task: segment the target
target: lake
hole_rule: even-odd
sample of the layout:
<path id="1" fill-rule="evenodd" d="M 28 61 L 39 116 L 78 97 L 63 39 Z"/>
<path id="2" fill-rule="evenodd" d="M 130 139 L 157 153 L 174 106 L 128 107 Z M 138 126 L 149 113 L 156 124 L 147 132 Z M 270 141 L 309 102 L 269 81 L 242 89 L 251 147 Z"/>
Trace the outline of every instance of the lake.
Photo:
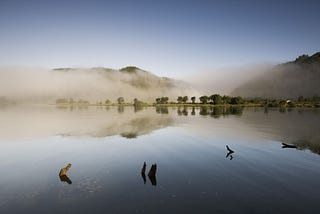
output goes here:
<path id="1" fill-rule="evenodd" d="M 1 106 L 0 111 L 0 213 L 186 213 L 316 213 L 320 208 L 320 109 L 208 108 L 156 108 L 152 107 L 137 109 L 130 107 L 61 107 L 41 106 Z M 65 177 L 60 179 L 59 171 L 69 163 L 73 164 Z M 147 176 L 152 164 L 156 164 L 156 175 Z M 146 161 L 146 172 L 142 175 L 141 168 Z M 226 145 L 235 152 L 229 154 Z M 281 143 L 285 143 L 290 146 L 285 148 Z"/>

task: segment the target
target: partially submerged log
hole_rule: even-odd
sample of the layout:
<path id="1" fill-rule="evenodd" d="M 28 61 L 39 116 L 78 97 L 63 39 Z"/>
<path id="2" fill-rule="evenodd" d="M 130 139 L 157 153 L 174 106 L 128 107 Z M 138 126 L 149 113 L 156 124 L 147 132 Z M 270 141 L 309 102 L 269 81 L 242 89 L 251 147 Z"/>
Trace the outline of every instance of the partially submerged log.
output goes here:
<path id="1" fill-rule="evenodd" d="M 150 169 L 149 173 L 148 174 L 149 177 L 155 177 L 156 176 L 157 166 L 156 164 L 153 164 Z"/>
<path id="2" fill-rule="evenodd" d="M 71 167 L 71 166 L 70 162 L 66 167 L 61 169 L 59 173 L 59 175 L 61 182 L 67 182 L 68 184 L 72 184 L 72 182 L 67 175 L 66 175 L 68 171 Z"/>
<path id="3" fill-rule="evenodd" d="M 146 163 L 145 161 L 141 170 L 141 174 L 145 174 L 146 168 Z"/>
<path id="4" fill-rule="evenodd" d="M 282 148 L 297 148 L 297 146 L 289 144 L 283 143 L 282 144 Z"/>
<path id="5" fill-rule="evenodd" d="M 66 175 L 68 171 L 71 167 L 71 166 L 70 162 L 66 167 L 61 169 L 59 173 L 59 176 Z"/>
<path id="6" fill-rule="evenodd" d="M 226 147 L 229 153 L 234 153 L 234 151 L 230 149 L 228 145 L 226 145 Z"/>

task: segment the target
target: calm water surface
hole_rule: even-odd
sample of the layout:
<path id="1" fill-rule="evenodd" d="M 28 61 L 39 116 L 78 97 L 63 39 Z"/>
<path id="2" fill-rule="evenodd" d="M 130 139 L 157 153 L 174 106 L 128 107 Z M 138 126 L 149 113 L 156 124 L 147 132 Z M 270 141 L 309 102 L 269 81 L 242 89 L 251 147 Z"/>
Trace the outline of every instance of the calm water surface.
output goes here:
<path id="1" fill-rule="evenodd" d="M 0 213 L 189 213 L 317 213 L 320 209 L 320 109 L 289 109 L 285 110 L 257 108 L 233 109 L 209 108 L 148 108 L 142 109 L 110 107 L 68 108 L 57 108 L 53 106 L 0 107 Z M 144 160 L 147 164 L 146 175 L 152 164 L 157 164 L 156 177 L 141 176 L 141 170 Z M 73 164 L 68 173 L 69 182 L 61 181 L 58 172 L 69 163 Z M 282 148 L 282 141 L 298 148 Z M 226 144 L 235 152 L 227 156 Z"/>

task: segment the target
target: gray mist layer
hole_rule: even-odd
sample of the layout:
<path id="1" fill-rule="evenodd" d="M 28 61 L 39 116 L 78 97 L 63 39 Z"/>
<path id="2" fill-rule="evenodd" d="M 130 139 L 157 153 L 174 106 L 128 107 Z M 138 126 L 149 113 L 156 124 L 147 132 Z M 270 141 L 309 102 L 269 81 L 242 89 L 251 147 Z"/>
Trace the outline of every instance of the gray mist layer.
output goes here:
<path id="1" fill-rule="evenodd" d="M 124 97 L 125 102 L 131 102 L 135 98 L 148 102 L 154 102 L 156 97 L 167 96 L 171 99 L 176 99 L 177 96 L 184 95 L 197 95 L 197 92 L 185 83 L 181 81 L 163 77 L 159 77 L 149 72 L 136 68 L 117 70 L 103 68 L 81 69 L 58 69 L 54 70 L 34 68 L 0 68 L 0 97 L 19 103 L 51 103 L 60 98 L 84 99 L 94 103 L 97 101 L 104 101 L 108 99 L 115 103 L 118 97 Z"/>
<path id="2" fill-rule="evenodd" d="M 314 96 L 320 96 L 320 52 L 319 52 L 311 56 L 303 55 L 299 57 L 294 61 L 287 63 L 275 66 L 272 68 L 249 80 L 233 90 L 232 95 L 235 95 L 247 97 L 256 97 L 279 98 L 296 98 L 299 96 L 311 97 Z"/>

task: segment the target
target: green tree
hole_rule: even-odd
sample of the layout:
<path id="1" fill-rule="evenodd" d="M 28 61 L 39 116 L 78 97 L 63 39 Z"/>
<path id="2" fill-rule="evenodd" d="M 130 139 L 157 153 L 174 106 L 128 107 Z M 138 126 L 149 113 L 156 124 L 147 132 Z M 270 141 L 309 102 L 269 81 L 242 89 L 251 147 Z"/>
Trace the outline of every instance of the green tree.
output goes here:
<path id="1" fill-rule="evenodd" d="M 224 95 L 222 98 L 222 102 L 225 104 L 230 104 L 231 102 L 232 97 Z"/>
<path id="2" fill-rule="evenodd" d="M 239 96 L 235 97 L 232 97 L 230 101 L 230 104 L 243 104 L 244 102 L 243 98 Z"/>
<path id="3" fill-rule="evenodd" d="M 168 97 L 161 97 L 160 102 L 163 104 L 167 104 L 169 99 Z"/>
<path id="4" fill-rule="evenodd" d="M 222 98 L 219 94 L 215 94 L 210 96 L 210 100 L 211 100 L 213 104 L 217 105 L 222 104 Z"/>
<path id="5" fill-rule="evenodd" d="M 188 96 L 184 96 L 182 99 L 182 102 L 185 103 L 188 101 Z"/>
<path id="6" fill-rule="evenodd" d="M 124 98 L 123 97 L 119 97 L 117 100 L 118 104 L 123 104 L 124 102 Z"/>
<path id="7" fill-rule="evenodd" d="M 196 99 L 196 97 L 194 96 L 192 97 L 191 98 L 193 104 L 194 104 Z"/>
<path id="8" fill-rule="evenodd" d="M 182 103 L 183 101 L 183 97 L 181 96 L 180 95 L 177 99 L 178 103 Z"/>
<path id="9" fill-rule="evenodd" d="M 201 96 L 199 99 L 202 104 L 206 104 L 208 101 L 208 96 Z"/>

